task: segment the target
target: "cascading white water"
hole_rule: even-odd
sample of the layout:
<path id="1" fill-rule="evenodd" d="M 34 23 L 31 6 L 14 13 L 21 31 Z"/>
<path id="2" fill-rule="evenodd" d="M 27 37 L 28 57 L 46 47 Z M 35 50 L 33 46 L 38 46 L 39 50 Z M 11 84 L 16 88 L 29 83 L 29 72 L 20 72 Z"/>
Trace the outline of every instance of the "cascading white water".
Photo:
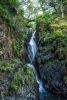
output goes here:
<path id="1" fill-rule="evenodd" d="M 62 98 L 60 99 L 60 97 L 54 96 L 47 91 L 46 92 L 46 88 L 43 87 L 43 83 L 39 74 L 38 68 L 38 64 L 37 66 L 38 63 L 36 64 L 33 64 L 34 61 L 36 63 L 36 59 L 38 51 L 38 47 L 36 41 L 36 31 L 34 32 L 33 33 L 28 44 L 28 52 L 29 64 L 27 64 L 28 66 L 32 68 L 35 74 L 37 83 L 38 83 L 39 87 L 40 98 L 38 99 L 42 100 L 62 100 Z M 37 100 L 37 98 L 35 99 Z M 66 100 L 65 98 L 64 100 Z"/>
<path id="2" fill-rule="evenodd" d="M 39 80 L 38 74 L 39 74 L 36 69 L 35 67 L 37 67 L 33 65 L 33 61 L 34 62 L 37 55 L 38 50 L 37 45 L 35 40 L 36 36 L 35 38 L 36 31 L 34 32 L 33 33 L 29 42 L 28 47 L 28 56 L 30 63 L 26 65 L 28 66 L 32 68 L 33 68 L 33 70 L 35 74 L 37 83 L 38 83 L 39 87 L 39 91 L 40 93 L 45 92 L 45 90 L 43 86 L 43 84 L 41 80 L 40 78 Z"/>
<path id="3" fill-rule="evenodd" d="M 36 44 L 34 40 L 36 31 L 32 34 L 32 36 L 29 42 L 28 49 L 29 53 L 28 56 L 31 64 L 35 59 L 35 57 L 37 52 L 37 48 Z"/>

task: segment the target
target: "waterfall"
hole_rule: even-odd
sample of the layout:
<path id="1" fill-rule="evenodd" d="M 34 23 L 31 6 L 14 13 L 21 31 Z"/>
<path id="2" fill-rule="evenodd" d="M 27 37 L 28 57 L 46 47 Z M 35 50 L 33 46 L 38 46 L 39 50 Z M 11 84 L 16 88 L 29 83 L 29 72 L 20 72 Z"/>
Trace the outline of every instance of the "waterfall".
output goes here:
<path id="1" fill-rule="evenodd" d="M 30 61 L 31 65 L 35 59 L 37 52 L 37 46 L 34 39 L 35 39 L 35 35 L 36 31 L 34 32 L 33 33 L 28 45 L 28 57 Z"/>
<path id="2" fill-rule="evenodd" d="M 38 83 L 39 87 L 39 91 L 40 93 L 45 92 L 45 89 L 42 82 L 39 71 L 38 64 L 36 60 L 38 51 L 38 49 L 36 41 L 36 32 L 35 30 L 32 34 L 32 35 L 28 44 L 28 53 L 29 63 L 26 65 L 32 68 L 35 74 L 37 83 Z"/>

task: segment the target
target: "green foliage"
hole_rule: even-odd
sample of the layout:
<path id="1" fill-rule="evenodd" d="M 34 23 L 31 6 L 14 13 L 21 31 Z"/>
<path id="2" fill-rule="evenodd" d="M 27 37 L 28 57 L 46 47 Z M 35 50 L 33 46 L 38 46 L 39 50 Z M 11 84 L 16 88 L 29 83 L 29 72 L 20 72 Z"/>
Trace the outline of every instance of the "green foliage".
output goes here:
<path id="1" fill-rule="evenodd" d="M 26 28 L 26 24 L 27 22 L 24 17 L 24 13 L 23 8 L 20 7 L 21 4 L 20 3 L 18 0 L 4 0 L 6 1 L 2 0 L 1 0 L 0 5 L 0 16 L 7 22 L 10 27 L 10 28 L 14 30 L 15 31 L 11 33 L 11 35 L 14 39 L 14 41 L 12 43 L 12 47 L 14 56 L 17 57 L 20 51 L 20 48 L 21 50 L 24 42 L 24 40 L 25 38 L 27 34 L 26 35 L 27 32 L 25 26 Z"/>
<path id="2" fill-rule="evenodd" d="M 40 5 L 43 12 L 44 14 L 45 10 L 45 6 L 47 5 L 47 1 L 45 0 L 38 0 Z"/>
<path id="3" fill-rule="evenodd" d="M 38 23 L 38 21 L 46 23 L 51 23 L 55 17 L 54 15 L 49 12 L 45 12 L 44 14 L 37 16 L 36 22 L 37 21 Z"/>
<path id="4" fill-rule="evenodd" d="M 2 51 L 4 46 L 3 47 L 3 43 L 0 42 L 0 51 Z"/>
<path id="5" fill-rule="evenodd" d="M 54 20 L 55 16 L 49 12 L 46 12 L 46 14 L 45 12 L 43 16 L 45 20 L 45 23 L 50 23 Z"/>
<path id="6" fill-rule="evenodd" d="M 29 21 L 27 25 L 29 25 L 27 26 L 33 29 L 34 31 L 36 27 L 36 22 L 32 21 L 30 23 Z"/>
<path id="7" fill-rule="evenodd" d="M 22 64 L 21 67 L 22 68 L 19 68 L 16 72 L 15 74 L 14 72 L 14 77 L 12 81 L 8 90 L 8 94 L 11 93 L 15 92 L 19 87 L 33 84 L 34 82 L 34 74 L 32 69 L 27 67 L 27 66 Z M 21 63 L 19 59 L 15 59 L 11 60 L 1 60 L 0 63 L 0 73 L 5 73 L 6 75 L 9 71 L 11 73 L 12 70 L 14 70 L 16 64 L 17 64 Z"/>
<path id="8" fill-rule="evenodd" d="M 9 13 L 7 9 L 4 9 L 2 5 L 0 5 L 0 17 L 1 15 L 4 19 L 5 20 L 10 24 L 10 26 L 14 28 L 16 25 L 15 26 L 16 20 L 14 20 L 12 14 L 10 12 Z"/>
<path id="9" fill-rule="evenodd" d="M 2 59 L 1 61 L 0 59 L 0 72 L 11 72 L 11 69 L 12 71 L 16 64 L 17 64 L 21 63 L 19 59 L 11 59 L 13 60 L 8 59 L 10 60 L 6 59 L 7 60 Z"/>
<path id="10" fill-rule="evenodd" d="M 19 25 L 22 25 L 20 24 L 21 22 L 23 27 L 23 23 L 25 26 L 25 20 L 23 16 L 24 16 L 24 12 L 23 9 L 20 8 L 20 2 L 17 0 L 10 0 L 6 1 L 6 0 L 5 1 L 1 0 L 0 7 L 0 16 L 4 18 L 3 19 L 7 21 L 12 28 L 18 31 L 19 31 Z M 16 12 L 15 13 L 15 14 L 12 13 Z M 18 17 L 15 17 L 16 16 Z"/>
<path id="11" fill-rule="evenodd" d="M 17 63 L 13 63 L 9 60 L 0 60 L 0 72 L 9 72 L 15 67 L 13 66 Z"/>
<path id="12" fill-rule="evenodd" d="M 18 0 L 0 0 L 0 3 L 4 9 L 5 9 L 9 12 L 13 14 L 13 15 L 17 13 L 17 8 L 18 10 L 19 4 L 20 4 Z"/>
<path id="13" fill-rule="evenodd" d="M 55 17 L 55 16 L 48 12 L 45 12 L 44 14 L 37 16 L 36 21 L 36 23 L 42 33 L 45 31 L 50 31 L 51 30 L 51 26 L 50 25 L 54 19 Z"/>
<path id="14" fill-rule="evenodd" d="M 16 34 L 16 38 L 14 40 L 13 38 L 12 45 L 12 49 L 14 57 L 18 57 L 19 54 L 21 50 L 22 49 L 26 48 L 24 46 L 24 42 L 26 38 L 28 33 L 26 28 L 24 29 L 19 30 L 19 34 L 20 35 Z"/>
<path id="15" fill-rule="evenodd" d="M 32 69 L 29 68 L 28 69 L 26 65 L 22 65 L 22 69 L 21 67 L 16 74 L 15 73 L 14 78 L 12 82 L 10 88 L 9 86 L 9 91 L 10 93 L 16 91 L 18 88 L 19 87 L 33 84 L 34 82 L 34 75 Z"/>
<path id="16" fill-rule="evenodd" d="M 46 32 L 41 35 L 40 40 L 43 39 L 44 41 L 57 38 L 60 37 L 67 37 L 65 33 L 61 30 L 60 29 L 56 31 L 50 33 Z"/>
<path id="17" fill-rule="evenodd" d="M 12 44 L 13 53 L 15 57 L 18 56 L 19 53 L 21 48 L 23 47 L 21 47 L 22 45 L 18 42 L 20 41 L 14 40 Z"/>

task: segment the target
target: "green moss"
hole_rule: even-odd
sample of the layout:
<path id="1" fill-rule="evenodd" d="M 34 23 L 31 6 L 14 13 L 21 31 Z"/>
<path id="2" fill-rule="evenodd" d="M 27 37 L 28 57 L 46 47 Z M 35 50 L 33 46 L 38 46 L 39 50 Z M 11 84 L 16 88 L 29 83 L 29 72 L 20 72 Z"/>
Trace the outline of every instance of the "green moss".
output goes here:
<path id="1" fill-rule="evenodd" d="M 15 65 L 10 62 L 4 61 L 0 61 L 0 72 L 7 72 L 11 70 L 14 66 Z"/>
<path id="2" fill-rule="evenodd" d="M 0 72 L 12 72 L 10 71 L 14 68 L 15 64 L 19 63 L 20 61 L 17 59 L 13 59 L 15 60 L 0 60 Z"/>
<path id="3" fill-rule="evenodd" d="M 9 91 L 11 94 L 12 91 L 16 91 L 20 86 L 24 86 L 33 84 L 34 82 L 34 75 L 33 70 L 24 65 L 23 67 L 22 65 L 22 69 L 21 67 L 15 75 L 14 76 L 14 80 L 13 78 L 10 88 L 9 86 Z"/>
<path id="4" fill-rule="evenodd" d="M 33 70 L 25 65 L 21 64 L 21 68 L 17 68 L 19 69 L 14 73 L 14 78 L 13 78 L 9 88 L 8 90 L 8 94 L 9 93 L 15 92 L 20 86 L 24 87 L 22 86 L 31 85 L 32 84 L 33 86 L 34 80 L 34 75 Z M 21 63 L 19 59 L 14 59 L 12 60 L 1 60 L 0 63 L 0 73 L 5 73 L 6 72 L 8 74 L 7 72 L 10 72 L 10 74 L 13 69 L 14 69 L 15 65 L 16 64 L 17 64 Z"/>

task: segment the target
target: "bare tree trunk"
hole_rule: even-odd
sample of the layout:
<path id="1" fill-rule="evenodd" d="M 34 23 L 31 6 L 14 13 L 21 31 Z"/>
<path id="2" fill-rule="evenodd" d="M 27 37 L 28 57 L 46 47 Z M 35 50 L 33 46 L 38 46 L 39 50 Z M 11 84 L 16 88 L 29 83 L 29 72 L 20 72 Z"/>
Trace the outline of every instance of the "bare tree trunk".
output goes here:
<path id="1" fill-rule="evenodd" d="M 64 17 L 63 5 L 62 0 L 61 1 L 61 15 L 63 19 Z"/>
<path id="2" fill-rule="evenodd" d="M 7 29 L 6 29 L 4 41 L 4 58 L 6 59 L 7 58 L 11 58 L 12 56 L 12 47 L 11 46 L 12 42 L 10 36 L 10 28 L 9 28 Z M 8 31 L 8 32 L 7 33 L 7 31 Z"/>

